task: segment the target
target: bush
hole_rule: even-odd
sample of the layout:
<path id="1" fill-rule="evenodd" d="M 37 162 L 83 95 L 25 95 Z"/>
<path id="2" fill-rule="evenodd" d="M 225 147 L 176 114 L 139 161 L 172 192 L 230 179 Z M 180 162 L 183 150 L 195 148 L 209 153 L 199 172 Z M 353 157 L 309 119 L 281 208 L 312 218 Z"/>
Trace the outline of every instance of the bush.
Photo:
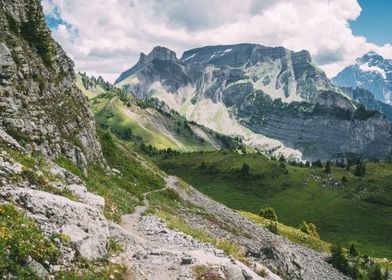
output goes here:
<path id="1" fill-rule="evenodd" d="M 273 221 L 278 221 L 278 218 L 275 211 L 272 207 L 268 207 L 260 209 L 259 216 L 263 217 L 267 219 L 269 219 Z"/>
<path id="2" fill-rule="evenodd" d="M 355 244 L 352 243 L 350 246 L 349 250 L 349 254 L 354 257 L 358 256 L 359 254 L 357 249 L 355 245 Z"/>
<path id="3" fill-rule="evenodd" d="M 317 238 L 319 238 L 319 235 L 317 231 L 317 227 L 312 223 L 308 223 L 304 221 L 300 224 L 299 229 L 303 232 L 313 236 Z"/>
<path id="4" fill-rule="evenodd" d="M 348 261 L 344 254 L 342 245 L 337 244 L 339 245 L 334 245 L 331 249 L 331 255 L 328 259 L 328 262 L 331 264 L 337 269 L 343 273 L 347 275 L 349 275 L 350 271 L 350 269 Z"/>

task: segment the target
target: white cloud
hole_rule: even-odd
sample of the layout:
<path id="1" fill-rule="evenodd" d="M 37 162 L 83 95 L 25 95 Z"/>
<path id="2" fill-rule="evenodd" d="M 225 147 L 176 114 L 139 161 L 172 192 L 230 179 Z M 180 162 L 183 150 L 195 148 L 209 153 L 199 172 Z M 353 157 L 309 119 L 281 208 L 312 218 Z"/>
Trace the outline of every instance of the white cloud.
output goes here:
<path id="1" fill-rule="evenodd" d="M 53 30 L 54 36 L 75 61 L 77 69 L 95 75 L 100 74 L 112 82 L 123 70 L 131 67 L 137 61 L 139 52 L 147 53 L 156 45 L 166 46 L 174 50 L 180 56 L 184 50 L 205 45 L 249 42 L 270 46 L 282 46 L 295 50 L 307 49 L 330 77 L 370 49 L 392 59 L 392 45 L 379 46 L 369 43 L 364 37 L 354 36 L 348 24 L 349 20 L 355 20 L 362 10 L 356 0 L 197 0 L 93 0 L 43 0 L 45 13 L 54 17 L 61 17 L 63 23 Z"/>

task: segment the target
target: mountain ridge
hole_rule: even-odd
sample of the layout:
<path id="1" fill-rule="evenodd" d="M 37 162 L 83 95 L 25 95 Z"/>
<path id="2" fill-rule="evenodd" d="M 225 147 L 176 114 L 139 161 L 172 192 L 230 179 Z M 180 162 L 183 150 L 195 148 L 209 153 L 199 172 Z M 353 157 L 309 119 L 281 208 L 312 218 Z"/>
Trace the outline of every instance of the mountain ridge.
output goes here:
<path id="1" fill-rule="evenodd" d="M 238 44 L 201 47 L 184 52 L 180 59 L 167 59 L 156 58 L 150 61 L 139 61 L 130 76 L 124 77 L 127 71 L 121 75 L 124 79 L 115 85 L 133 94 L 138 98 L 158 98 L 187 118 L 193 120 L 219 132 L 230 135 L 238 135 L 244 138 L 247 144 L 253 144 L 267 151 L 279 150 L 281 154 L 285 148 L 289 148 L 289 155 L 299 155 L 298 151 L 307 159 L 323 158 L 328 159 L 355 154 L 361 157 L 386 157 L 392 147 L 388 144 L 390 139 L 391 124 L 378 113 L 366 113 L 366 118 L 355 118 L 360 114 L 355 101 L 338 87 L 333 85 L 324 72 L 312 63 L 310 54 L 306 51 L 294 52 L 281 47 L 267 47 L 255 44 Z M 360 130 L 367 130 L 373 136 L 356 141 L 360 137 Z M 312 137 L 314 133 L 325 131 L 327 125 L 326 137 Z M 371 133 L 375 129 L 383 132 L 379 135 Z M 338 124 L 338 133 L 331 127 Z M 281 115 L 281 109 L 285 110 L 286 114 Z M 297 138 L 289 135 L 299 134 Z M 286 118 L 283 123 L 280 118 Z M 344 143 L 340 139 L 347 139 Z"/>
<path id="2" fill-rule="evenodd" d="M 390 104 L 392 103 L 392 59 L 385 59 L 380 55 L 373 51 L 371 51 L 356 59 L 355 63 L 346 67 L 333 78 L 330 80 L 337 85 L 344 87 L 357 87 L 366 89 L 373 93 L 376 99 L 385 103 Z"/>

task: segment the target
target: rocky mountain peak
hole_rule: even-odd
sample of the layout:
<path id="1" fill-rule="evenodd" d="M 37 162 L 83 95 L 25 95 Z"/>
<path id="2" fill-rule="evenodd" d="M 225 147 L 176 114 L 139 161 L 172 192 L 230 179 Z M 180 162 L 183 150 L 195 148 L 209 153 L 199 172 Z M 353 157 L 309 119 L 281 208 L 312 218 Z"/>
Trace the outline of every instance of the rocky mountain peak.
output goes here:
<path id="1" fill-rule="evenodd" d="M 157 46 L 152 49 L 152 50 L 147 56 L 149 60 L 157 59 L 166 60 L 177 60 L 176 53 L 173 51 L 167 48 L 159 46 Z"/>
<path id="2" fill-rule="evenodd" d="M 377 53 L 373 51 L 370 51 L 362 56 L 362 57 L 357 59 L 357 61 L 364 63 L 365 62 L 384 62 L 384 58 L 380 55 Z"/>
<path id="3" fill-rule="evenodd" d="M 359 87 L 370 91 L 374 95 L 377 100 L 384 102 L 388 104 L 392 104 L 392 60 L 386 59 L 374 51 L 371 51 L 356 59 L 355 63 L 346 67 L 331 80 L 338 86 L 347 87 Z"/>
<path id="4" fill-rule="evenodd" d="M 311 63 L 312 61 L 311 55 L 310 55 L 309 51 L 305 50 L 301 50 L 303 51 L 295 52 L 294 53 L 293 52 L 292 59 L 294 63 Z"/>

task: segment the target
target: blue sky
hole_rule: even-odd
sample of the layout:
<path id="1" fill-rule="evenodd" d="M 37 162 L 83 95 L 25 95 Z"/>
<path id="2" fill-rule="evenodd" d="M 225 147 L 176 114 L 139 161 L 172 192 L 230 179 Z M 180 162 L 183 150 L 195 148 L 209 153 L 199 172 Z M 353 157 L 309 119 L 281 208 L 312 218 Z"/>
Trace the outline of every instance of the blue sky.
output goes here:
<path id="1" fill-rule="evenodd" d="M 351 21 L 350 25 L 353 31 L 354 35 L 364 36 L 371 42 L 379 45 L 383 45 L 388 43 L 392 43 L 392 0 L 360 0 L 358 1 L 363 10 L 360 15 L 355 21 Z"/>
<path id="2" fill-rule="evenodd" d="M 306 49 L 311 53 L 314 62 L 320 66 L 330 78 L 368 51 L 375 51 L 387 58 L 392 58 L 392 38 L 391 34 L 392 18 L 392 0 L 351 0 L 164 0 L 84 0 L 82 10 L 79 0 L 42 0 L 47 20 L 55 38 L 75 62 L 77 70 L 96 76 L 100 75 L 110 81 L 114 81 L 120 73 L 134 65 L 139 58 L 140 52 L 149 53 L 153 47 L 158 45 L 167 47 L 176 52 L 179 58 L 185 50 L 208 45 L 245 43 L 256 43 L 267 46 L 282 46 L 295 51 Z"/>

